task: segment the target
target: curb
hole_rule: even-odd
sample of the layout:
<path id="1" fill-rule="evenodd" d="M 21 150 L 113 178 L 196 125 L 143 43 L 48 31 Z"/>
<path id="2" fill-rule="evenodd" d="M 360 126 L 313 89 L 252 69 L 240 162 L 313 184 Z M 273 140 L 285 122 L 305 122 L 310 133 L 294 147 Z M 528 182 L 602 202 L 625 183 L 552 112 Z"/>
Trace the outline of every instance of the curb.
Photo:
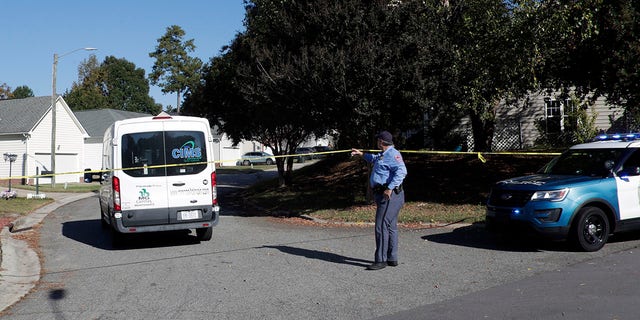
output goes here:
<path id="1" fill-rule="evenodd" d="M 465 227 L 470 227 L 475 225 L 471 223 L 457 222 L 452 223 L 422 223 L 410 225 L 411 224 L 404 224 L 398 223 L 398 227 L 401 228 L 414 230 L 429 229 L 445 228 L 454 229 Z M 300 218 L 311 221 L 315 223 L 326 225 L 343 226 L 352 226 L 359 227 L 366 226 L 368 227 L 376 225 L 374 222 L 346 222 L 334 221 L 322 219 L 304 214 L 298 216 Z"/>
<path id="2" fill-rule="evenodd" d="M 29 214 L 18 219 L 8 226 L 0 231 L 0 246 L 1 261 L 0 270 L 0 287 L 2 290 L 0 293 L 0 313 L 21 299 L 32 290 L 40 279 L 41 271 L 41 267 L 39 258 L 36 252 L 23 240 L 17 239 L 12 235 L 18 232 L 31 230 L 35 226 L 39 224 L 48 214 L 69 203 L 96 195 L 93 193 L 70 193 L 68 194 L 57 194 L 51 197 L 56 201 L 48 205 L 42 207 Z"/>

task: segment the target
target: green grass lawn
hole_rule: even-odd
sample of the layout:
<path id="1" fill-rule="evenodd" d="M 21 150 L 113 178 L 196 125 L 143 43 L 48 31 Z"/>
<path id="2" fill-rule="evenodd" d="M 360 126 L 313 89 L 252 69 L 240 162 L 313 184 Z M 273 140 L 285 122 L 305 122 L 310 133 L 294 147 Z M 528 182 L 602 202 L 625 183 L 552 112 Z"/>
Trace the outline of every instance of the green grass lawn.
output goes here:
<path id="1" fill-rule="evenodd" d="M 399 217 L 399 222 L 406 225 L 417 224 L 431 224 L 464 222 L 471 223 L 484 221 L 485 203 L 492 184 L 502 179 L 534 173 L 549 160 L 552 156 L 487 156 L 484 163 L 476 157 L 467 155 L 406 155 L 405 160 L 409 173 L 404 183 L 406 202 Z M 261 182 L 227 200 L 244 205 L 245 214 L 295 217 L 306 215 L 329 221 L 359 223 L 373 222 L 375 218 L 375 207 L 367 195 L 368 168 L 363 160 L 337 154 L 308 165 L 293 172 L 290 187 L 280 188 L 276 179 Z M 1 200 L 0 215 L 10 213 L 26 214 L 53 200 L 31 200 L 19 199 Z M 96 192 L 101 185 L 97 182 L 50 186 L 41 184 L 38 192 Z M 217 169 L 217 174 L 245 173 L 249 174 L 273 168 L 275 166 L 264 166 L 240 167 L 225 167 Z M 35 191 L 35 186 L 19 186 L 19 188 Z"/>
<path id="2" fill-rule="evenodd" d="M 35 185 L 24 185 L 14 186 L 14 188 L 25 190 L 33 191 L 35 194 L 36 188 L 38 188 L 38 193 L 63 192 L 69 192 L 73 193 L 86 192 L 95 192 L 99 190 L 100 186 L 99 182 L 93 182 L 91 183 L 77 183 L 57 184 L 53 187 L 49 184 L 42 184 L 37 187 Z"/>
<path id="3" fill-rule="evenodd" d="M 6 200 L 4 199 L 0 199 L 0 217 L 12 214 L 18 214 L 22 215 L 27 214 L 41 207 L 54 201 L 52 198 L 38 199 L 28 199 L 21 197 Z M 62 184 L 58 184 L 53 187 L 50 184 L 38 186 L 38 193 L 43 193 L 45 194 L 53 192 L 74 192 L 78 193 L 83 192 L 95 192 L 99 189 L 100 184 L 96 182 L 91 183 L 74 183 Z M 26 185 L 19 185 L 12 188 L 15 189 L 27 190 L 31 193 L 36 193 L 36 186 Z"/>
<path id="4" fill-rule="evenodd" d="M 42 199 L 29 199 L 17 197 L 19 198 L 15 198 L 6 200 L 4 199 L 0 199 L 0 217 L 4 215 L 13 214 L 25 215 L 43 206 L 53 202 L 53 199 L 48 198 Z"/>
<path id="5" fill-rule="evenodd" d="M 417 224 L 433 224 L 462 222 L 471 223 L 484 221 L 486 199 L 493 183 L 506 178 L 534 173 L 543 165 L 550 160 L 553 156 L 486 156 L 486 163 L 471 155 L 405 155 L 408 174 L 404 182 L 406 202 L 399 216 L 399 222 L 406 225 Z M 265 181 L 246 190 L 239 196 L 246 205 L 248 213 L 295 217 L 301 215 L 306 215 L 329 221 L 350 222 L 375 222 L 375 206 L 367 195 L 368 172 L 367 165 L 363 160 L 350 158 L 346 156 L 333 156 L 295 171 L 292 179 L 293 183 L 289 187 L 279 188 L 276 181 Z"/>

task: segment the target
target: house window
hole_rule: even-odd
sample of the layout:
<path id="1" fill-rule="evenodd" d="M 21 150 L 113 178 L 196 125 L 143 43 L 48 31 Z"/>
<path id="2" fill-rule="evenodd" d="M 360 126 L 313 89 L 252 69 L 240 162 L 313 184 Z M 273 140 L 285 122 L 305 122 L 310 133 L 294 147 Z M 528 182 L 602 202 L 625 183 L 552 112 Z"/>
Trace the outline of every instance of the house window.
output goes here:
<path id="1" fill-rule="evenodd" d="M 548 118 L 561 117 L 563 113 L 563 106 L 559 100 L 551 99 L 546 99 L 545 102 L 546 117 Z"/>
<path id="2" fill-rule="evenodd" d="M 565 126 L 569 124 L 568 121 L 570 121 L 569 117 L 569 113 L 571 113 L 575 107 L 570 99 L 565 99 L 545 98 L 545 116 L 546 128 L 547 134 L 557 134 L 561 133 L 565 131 Z"/>

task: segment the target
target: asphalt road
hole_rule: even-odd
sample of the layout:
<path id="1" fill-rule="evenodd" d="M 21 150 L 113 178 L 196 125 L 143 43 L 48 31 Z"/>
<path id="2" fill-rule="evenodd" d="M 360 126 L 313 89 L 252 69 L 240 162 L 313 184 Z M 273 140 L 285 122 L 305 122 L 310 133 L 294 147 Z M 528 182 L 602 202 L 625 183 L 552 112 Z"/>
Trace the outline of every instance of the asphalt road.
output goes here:
<path id="1" fill-rule="evenodd" d="M 365 266 L 371 262 L 374 250 L 373 231 L 371 227 L 353 228 L 319 227 L 292 225 L 272 218 L 243 216 L 224 204 L 225 195 L 243 184 L 236 178 L 219 175 L 223 215 L 211 242 L 198 242 L 193 234 L 179 232 L 138 235 L 130 239 L 131 245 L 120 248 L 112 248 L 110 234 L 100 228 L 98 198 L 89 198 L 66 205 L 46 217 L 40 228 L 41 255 L 44 261 L 41 281 L 33 292 L 5 312 L 3 319 L 365 319 L 380 317 L 392 319 L 547 319 L 551 318 L 574 319 L 636 319 L 638 306 L 625 304 L 638 300 L 637 274 L 640 264 L 636 251 L 640 242 L 638 234 L 615 239 L 602 250 L 594 253 L 572 252 L 566 246 L 521 239 L 514 241 L 496 237 L 475 226 L 447 229 L 402 230 L 400 234 L 400 266 L 376 271 L 366 271 Z"/>

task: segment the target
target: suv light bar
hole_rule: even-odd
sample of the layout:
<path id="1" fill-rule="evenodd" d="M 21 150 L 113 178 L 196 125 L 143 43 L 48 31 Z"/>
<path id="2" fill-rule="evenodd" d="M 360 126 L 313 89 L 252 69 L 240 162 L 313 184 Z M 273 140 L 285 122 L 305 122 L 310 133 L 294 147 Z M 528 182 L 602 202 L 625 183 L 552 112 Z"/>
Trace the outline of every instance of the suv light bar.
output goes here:
<path id="1" fill-rule="evenodd" d="M 601 134 L 596 136 L 593 140 L 594 141 L 613 141 L 617 140 L 622 141 L 631 141 L 640 139 L 640 133 L 618 133 L 616 134 Z"/>

